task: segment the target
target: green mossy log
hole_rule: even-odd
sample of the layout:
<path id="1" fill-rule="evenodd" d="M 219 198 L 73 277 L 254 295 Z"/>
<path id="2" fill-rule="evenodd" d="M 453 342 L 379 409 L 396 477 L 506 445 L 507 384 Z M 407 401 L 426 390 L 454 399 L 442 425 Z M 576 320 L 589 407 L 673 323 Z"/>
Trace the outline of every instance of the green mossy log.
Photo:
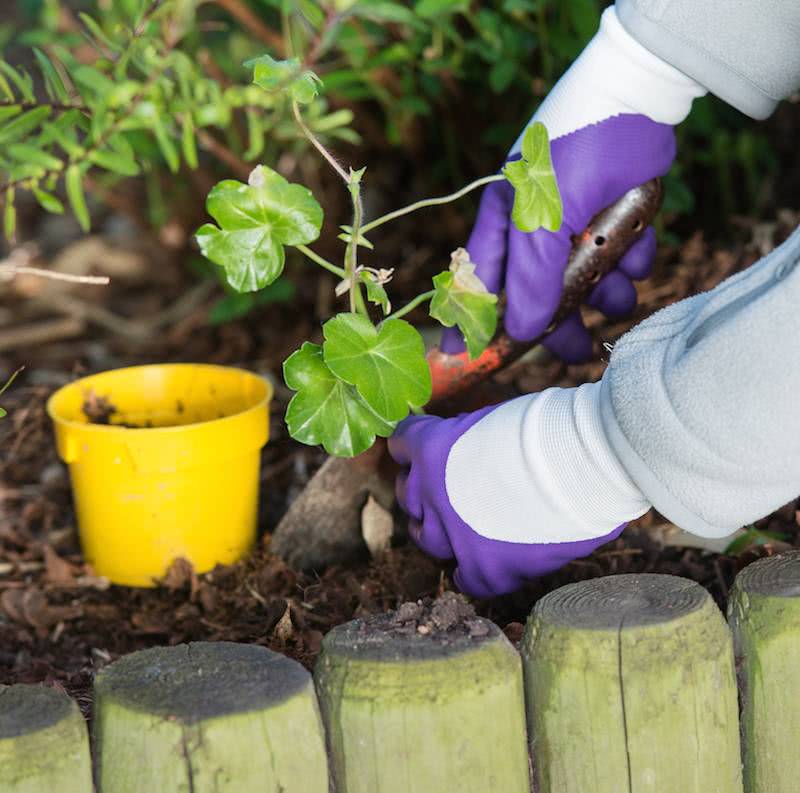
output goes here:
<path id="1" fill-rule="evenodd" d="M 729 620 L 733 630 L 741 695 L 745 790 L 749 793 L 796 793 L 800 788 L 800 753 L 798 745 L 800 738 L 800 552 L 795 551 L 779 556 L 766 558 L 749 565 L 736 578 L 729 605 Z"/>
<path id="2" fill-rule="evenodd" d="M 522 648 L 532 760 L 539 793 L 742 793 L 734 659 L 730 631 L 708 592 L 688 579 L 664 575 L 619 575 L 568 585 L 545 596 L 536 605 L 526 627 Z"/>
<path id="3" fill-rule="evenodd" d="M 328 793 L 328 776 L 323 731 L 310 674 L 296 662 L 262 647 L 224 642 L 209 642 L 148 649 L 128 655 L 105 668 L 96 678 L 93 737 L 98 793 Z"/>
<path id="4" fill-rule="evenodd" d="M 75 702 L 64 693 L 44 686 L 24 685 L 0 686 L 0 790 L 4 793 L 89 793 L 93 790 L 88 736 L 85 722 Z"/>
<path id="5" fill-rule="evenodd" d="M 481 637 L 443 633 L 396 635 L 375 627 L 375 620 L 349 622 L 327 633 L 315 670 L 315 679 L 328 737 L 336 793 L 530 793 L 520 657 L 501 631 L 489 621 L 472 619 L 472 630 Z"/>

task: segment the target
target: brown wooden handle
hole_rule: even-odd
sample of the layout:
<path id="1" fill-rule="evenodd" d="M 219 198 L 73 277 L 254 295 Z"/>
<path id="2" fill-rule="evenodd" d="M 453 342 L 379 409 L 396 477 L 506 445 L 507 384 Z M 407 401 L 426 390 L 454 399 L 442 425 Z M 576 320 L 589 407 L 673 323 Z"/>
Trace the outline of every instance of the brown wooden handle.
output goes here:
<path id="1" fill-rule="evenodd" d="M 447 399 L 469 388 L 511 363 L 540 342 L 563 320 L 585 302 L 600 279 L 614 268 L 622 257 L 641 236 L 652 222 L 661 205 L 663 190 L 660 179 L 656 178 L 630 190 L 615 203 L 596 215 L 582 233 L 573 237 L 573 246 L 564 274 L 564 286 L 561 302 L 550 325 L 538 338 L 524 342 L 515 341 L 504 332 L 499 333 L 482 354 L 476 360 L 470 360 L 467 352 L 456 355 L 446 355 L 436 347 L 427 355 L 433 382 L 432 403 Z M 505 303 L 501 300 L 501 313 Z"/>

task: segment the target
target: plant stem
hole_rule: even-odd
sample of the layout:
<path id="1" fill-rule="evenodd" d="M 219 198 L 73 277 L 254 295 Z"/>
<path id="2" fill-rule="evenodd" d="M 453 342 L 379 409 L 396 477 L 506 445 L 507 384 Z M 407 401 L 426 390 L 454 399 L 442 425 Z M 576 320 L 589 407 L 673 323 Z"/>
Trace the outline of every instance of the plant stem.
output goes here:
<path id="1" fill-rule="evenodd" d="M 446 204 L 454 201 L 474 190 L 488 184 L 507 179 L 503 174 L 497 174 L 478 179 L 461 189 L 449 195 L 441 197 L 421 200 L 389 213 L 366 224 L 361 229 L 362 233 L 366 233 L 387 222 L 425 207 Z"/>
<path id="2" fill-rule="evenodd" d="M 305 245 L 295 245 L 294 247 L 312 261 L 332 273 L 343 279 L 346 277 L 346 271 L 342 268 L 330 262 L 319 255 Z"/>
<path id="3" fill-rule="evenodd" d="M 407 314 L 424 302 L 430 300 L 435 294 L 435 290 L 431 290 L 415 297 L 400 309 L 386 317 L 384 321 L 391 319 L 398 319 Z"/>
<path id="4" fill-rule="evenodd" d="M 355 179 L 360 179 L 360 175 L 356 178 L 351 171 L 348 187 L 352 197 L 353 207 L 353 220 L 351 234 L 351 239 L 346 251 L 346 275 L 350 280 L 350 309 L 354 314 L 359 307 L 356 296 L 360 293 L 360 284 L 356 276 L 357 271 L 358 241 L 360 239 L 361 227 L 363 219 L 363 206 L 360 193 L 360 183 Z"/>
<path id="5" fill-rule="evenodd" d="M 303 120 L 297 101 L 292 101 L 292 108 L 295 119 L 305 136 L 320 153 L 343 180 L 346 184 L 350 184 L 350 178 L 346 171 L 342 168 L 332 155 L 316 137 L 307 126 Z"/>

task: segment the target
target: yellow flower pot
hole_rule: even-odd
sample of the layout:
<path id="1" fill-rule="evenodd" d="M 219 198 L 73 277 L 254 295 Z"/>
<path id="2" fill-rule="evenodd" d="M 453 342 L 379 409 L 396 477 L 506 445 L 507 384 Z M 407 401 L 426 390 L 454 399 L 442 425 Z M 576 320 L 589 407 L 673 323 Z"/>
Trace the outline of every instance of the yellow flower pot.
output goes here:
<path id="1" fill-rule="evenodd" d="M 260 451 L 268 439 L 271 384 L 254 374 L 240 369 L 201 364 L 169 364 L 131 367 L 92 375 L 59 389 L 48 401 L 47 410 L 54 423 L 59 455 L 69 466 L 83 553 L 98 574 L 118 584 L 151 587 L 177 557 L 187 558 L 199 573 L 241 559 L 253 546 L 256 534 Z M 82 408 L 89 394 L 108 400 L 115 409 L 108 424 L 90 424 Z"/>

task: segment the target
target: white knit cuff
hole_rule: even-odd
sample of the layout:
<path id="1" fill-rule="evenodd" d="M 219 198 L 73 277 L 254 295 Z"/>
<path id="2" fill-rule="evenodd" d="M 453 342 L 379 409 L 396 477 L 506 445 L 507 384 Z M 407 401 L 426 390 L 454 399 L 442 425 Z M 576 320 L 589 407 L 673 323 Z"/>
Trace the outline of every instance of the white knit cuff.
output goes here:
<path id="1" fill-rule="evenodd" d="M 603 13 L 599 30 L 579 57 L 552 90 L 531 119 L 544 123 L 552 140 L 619 114 L 641 114 L 657 122 L 674 125 L 684 120 L 690 111 L 693 100 L 708 93 L 701 85 L 651 52 L 637 41 L 621 26 L 613 6 Z M 512 148 L 511 155 L 520 151 L 521 136 Z"/>
<path id="2" fill-rule="evenodd" d="M 553 388 L 506 403 L 476 423 L 453 446 L 447 459 L 445 480 L 448 497 L 457 514 L 479 534 L 490 539 L 524 543 L 560 543 L 595 538 L 608 534 L 616 527 L 645 513 L 650 505 L 623 468 L 605 436 L 599 410 L 600 382 L 573 389 Z"/>

